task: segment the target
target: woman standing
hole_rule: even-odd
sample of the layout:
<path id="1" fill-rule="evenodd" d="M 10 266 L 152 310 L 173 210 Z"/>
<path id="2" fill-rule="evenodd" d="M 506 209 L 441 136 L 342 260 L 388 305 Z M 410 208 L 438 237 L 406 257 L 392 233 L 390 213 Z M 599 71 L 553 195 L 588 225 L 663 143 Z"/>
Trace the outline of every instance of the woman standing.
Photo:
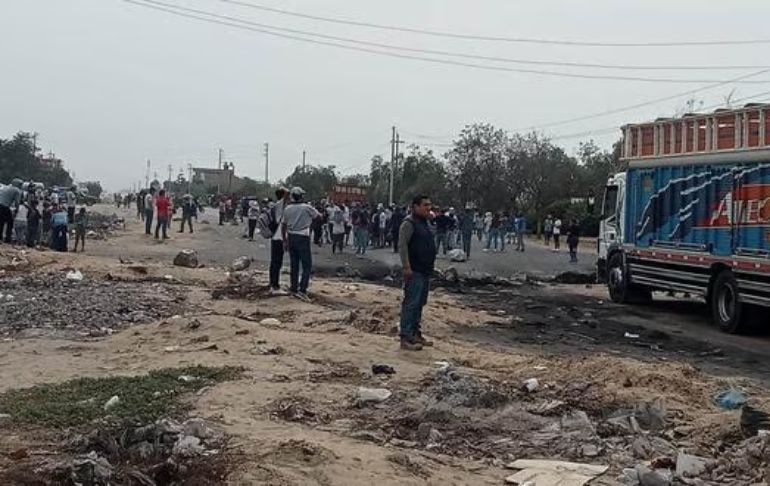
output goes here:
<path id="1" fill-rule="evenodd" d="M 577 220 L 573 220 L 568 229 L 567 244 L 568 242 L 571 263 L 578 263 L 577 250 L 579 243 L 580 232 L 580 228 L 579 224 Z"/>

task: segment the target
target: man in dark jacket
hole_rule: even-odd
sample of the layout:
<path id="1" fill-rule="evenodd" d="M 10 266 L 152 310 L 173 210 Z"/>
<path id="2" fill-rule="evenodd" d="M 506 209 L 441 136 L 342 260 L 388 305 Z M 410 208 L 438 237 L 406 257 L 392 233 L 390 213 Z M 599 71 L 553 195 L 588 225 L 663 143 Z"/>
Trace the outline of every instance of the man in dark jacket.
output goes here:
<path id="1" fill-rule="evenodd" d="M 401 225 L 399 236 L 400 255 L 403 269 L 404 293 L 404 299 L 402 305 L 400 326 L 401 348 L 405 350 L 418 351 L 425 346 L 432 346 L 432 343 L 424 338 L 421 331 L 422 310 L 427 302 L 430 284 L 430 277 L 433 273 L 436 256 L 436 247 L 434 238 L 427 221 L 430 216 L 432 205 L 430 199 L 426 196 L 416 196 L 412 202 L 412 212 Z"/>
<path id="2" fill-rule="evenodd" d="M 391 218 L 390 224 L 391 232 L 391 236 L 393 243 L 393 248 L 395 253 L 399 253 L 399 237 L 400 227 L 403 222 L 405 218 L 405 213 L 403 207 L 396 207 Z"/>

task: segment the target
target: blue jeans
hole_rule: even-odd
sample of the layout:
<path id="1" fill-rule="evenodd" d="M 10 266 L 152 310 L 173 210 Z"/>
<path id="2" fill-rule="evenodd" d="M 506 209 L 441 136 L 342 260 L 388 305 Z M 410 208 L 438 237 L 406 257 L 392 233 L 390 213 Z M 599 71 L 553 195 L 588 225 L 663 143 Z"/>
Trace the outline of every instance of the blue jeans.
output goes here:
<path id="1" fill-rule="evenodd" d="M 412 340 L 417 336 L 421 335 L 421 327 L 422 311 L 424 306 L 427 302 L 430 285 L 430 280 L 428 275 L 414 271 L 411 278 L 404 286 L 404 297 L 401 310 L 400 331 L 400 337 L 408 340 Z"/>
<path id="2" fill-rule="evenodd" d="M 167 228 L 168 220 L 166 217 L 162 217 L 158 216 L 155 231 L 155 238 L 158 239 L 162 231 L 162 239 L 168 239 L 167 232 Z"/>
<path id="3" fill-rule="evenodd" d="M 368 246 L 369 240 L 369 233 L 367 229 L 363 228 L 354 228 L 354 243 L 356 250 L 356 254 L 364 255 Z"/>
<path id="4" fill-rule="evenodd" d="M 304 235 L 288 234 L 289 244 L 290 270 L 290 292 L 307 292 L 312 266 L 312 259 L 310 241 L 310 237 Z M 300 272 L 300 263 L 302 267 L 302 275 L 300 280 L 299 274 Z"/>
<path id="5" fill-rule="evenodd" d="M 492 242 L 494 241 L 493 249 L 497 250 L 498 246 L 498 242 L 499 240 L 501 250 L 504 250 L 505 246 L 505 242 L 504 237 L 500 235 L 500 230 L 496 228 L 492 228 L 489 232 L 486 248 L 488 250 L 492 248 Z"/>
<path id="6" fill-rule="evenodd" d="M 145 232 L 148 236 L 152 234 L 153 210 L 151 209 L 145 209 L 144 217 L 145 223 Z"/>
<path id="7" fill-rule="evenodd" d="M 443 245 L 443 254 L 446 255 L 448 249 L 451 249 L 448 240 L 448 235 L 445 233 L 436 233 L 435 238 L 435 244 L 437 254 Z"/>

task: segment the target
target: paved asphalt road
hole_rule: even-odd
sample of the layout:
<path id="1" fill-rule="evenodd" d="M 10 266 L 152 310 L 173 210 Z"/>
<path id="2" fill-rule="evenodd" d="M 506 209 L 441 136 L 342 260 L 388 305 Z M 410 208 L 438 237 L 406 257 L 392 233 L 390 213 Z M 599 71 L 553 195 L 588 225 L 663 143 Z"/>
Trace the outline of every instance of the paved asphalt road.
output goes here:
<path id="1" fill-rule="evenodd" d="M 244 255 L 254 258 L 258 266 L 265 268 L 269 261 L 269 241 L 258 236 L 251 242 L 242 237 L 243 229 L 241 225 L 226 224 L 222 226 L 217 224 L 218 216 L 214 210 L 206 210 L 195 225 L 195 234 L 177 233 L 180 222 L 173 222 L 169 232 L 171 239 L 163 243 L 157 243 L 143 235 L 143 224 L 135 218 L 135 210 L 118 209 L 105 205 L 96 205 L 92 210 L 103 213 L 115 212 L 127 219 L 127 234 L 112 240 L 108 245 L 100 248 L 92 247 L 92 251 L 107 256 L 116 254 L 138 258 L 164 257 L 170 259 L 181 249 L 190 248 L 198 251 L 200 261 L 207 265 L 228 265 L 236 257 Z M 503 277 L 508 277 L 523 273 L 540 276 L 549 276 L 571 270 L 593 272 L 596 255 L 588 249 L 593 246 L 589 241 L 581 248 L 580 261 L 576 264 L 570 263 L 568 253 L 563 249 L 558 253 L 552 252 L 534 239 L 528 241 L 525 253 L 512 251 L 512 247 L 507 247 L 504 253 L 482 251 L 482 244 L 474 238 L 470 261 L 461 263 L 450 262 L 444 255 L 439 255 L 437 268 L 455 267 L 461 274 L 475 270 Z M 347 247 L 342 255 L 332 255 L 330 245 L 326 244 L 322 247 L 313 246 L 314 266 L 321 270 L 332 271 L 341 267 L 365 268 L 369 266 L 399 268 L 401 262 L 391 248 L 368 250 L 365 258 L 355 257 L 352 247 Z M 129 245 L 125 238 L 147 240 L 147 245 Z"/>

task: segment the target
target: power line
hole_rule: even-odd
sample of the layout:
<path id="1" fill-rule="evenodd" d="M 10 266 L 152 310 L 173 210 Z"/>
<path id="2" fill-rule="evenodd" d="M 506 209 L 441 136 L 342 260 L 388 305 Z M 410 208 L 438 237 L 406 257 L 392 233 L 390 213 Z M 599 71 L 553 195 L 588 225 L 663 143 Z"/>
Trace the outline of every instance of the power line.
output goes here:
<path id="1" fill-rule="evenodd" d="M 514 68 L 456 61 L 390 52 L 312 39 L 276 32 L 277 30 L 322 38 L 331 39 L 362 45 L 369 45 L 399 51 L 430 53 L 440 55 L 489 60 L 495 59 L 499 61 L 506 58 L 494 58 L 487 56 L 480 56 L 395 46 L 302 31 L 277 27 L 213 13 L 152 0 L 121 0 L 128 3 L 173 14 L 179 16 L 206 22 L 223 25 L 302 42 L 321 45 L 391 57 L 486 70 L 583 79 L 669 83 L 713 83 L 722 81 L 667 78 L 649 78 L 634 76 L 597 75 L 543 70 Z M 761 83 L 769 81 L 744 81 L 748 83 Z M 520 61 L 508 59 L 511 62 Z"/>
<path id="2" fill-rule="evenodd" d="M 288 28 L 246 20 L 242 18 L 218 14 L 212 12 L 166 3 L 156 0 L 142 0 L 148 3 L 228 21 L 242 23 L 253 26 L 285 32 L 363 45 L 380 48 L 469 59 L 473 59 L 496 62 L 528 65 L 551 66 L 574 68 L 586 68 L 616 70 L 682 70 L 686 71 L 699 70 L 739 70 L 760 69 L 770 67 L 766 65 L 746 65 L 708 66 L 702 65 L 680 66 L 624 65 L 560 61 L 526 60 L 495 56 L 487 56 L 441 50 L 414 48 L 380 43 L 345 37 L 324 34 L 308 31 Z"/>
<path id="3" fill-rule="evenodd" d="M 558 45 L 592 47 L 675 47 L 698 46 L 733 45 L 766 44 L 770 43 L 770 39 L 718 40 L 694 41 L 666 41 L 633 43 L 635 42 L 612 42 L 580 41 L 492 36 L 468 34 L 462 34 L 405 27 L 321 16 L 298 12 L 247 2 L 235 0 L 217 0 L 224 3 L 242 6 L 283 15 L 331 23 L 393 31 L 457 39 L 501 42 Z"/>

